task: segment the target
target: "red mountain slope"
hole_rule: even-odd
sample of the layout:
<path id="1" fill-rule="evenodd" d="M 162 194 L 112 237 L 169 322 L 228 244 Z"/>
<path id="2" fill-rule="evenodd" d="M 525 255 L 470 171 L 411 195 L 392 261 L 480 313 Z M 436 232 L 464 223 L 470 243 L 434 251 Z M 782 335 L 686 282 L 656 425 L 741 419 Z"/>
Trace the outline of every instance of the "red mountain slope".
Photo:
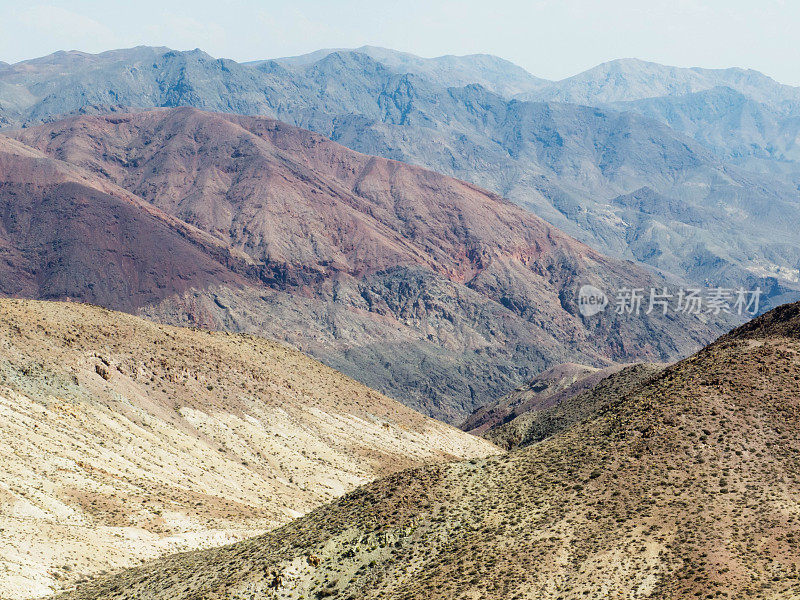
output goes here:
<path id="1" fill-rule="evenodd" d="M 215 284 L 239 285 L 245 280 L 231 272 L 213 258 L 214 252 L 227 252 L 219 242 L 160 211 L 112 184 L 61 162 L 48 158 L 13 140 L 0 136 L 0 291 L 4 295 L 43 298 L 68 298 L 128 310 L 166 298 L 194 287 Z"/>
<path id="2" fill-rule="evenodd" d="M 575 241 L 528 212 L 474 186 L 420 168 L 356 153 L 317 135 L 269 119 L 215 114 L 181 108 L 112 116 L 81 116 L 15 133 L 18 139 L 125 189 L 159 209 L 211 235 L 221 247 L 249 256 L 251 264 L 231 267 L 258 281 L 245 289 L 223 284 L 196 285 L 159 303 L 141 302 L 140 313 L 179 324 L 198 324 L 279 336 L 347 373 L 430 414 L 454 420 L 548 366 L 569 360 L 598 365 L 638 358 L 664 360 L 684 355 L 712 337 L 714 328 L 688 317 L 618 318 L 610 313 L 587 321 L 578 316 L 574 300 L 577 288 L 588 281 L 608 290 L 631 285 L 648 288 L 656 283 L 651 275 L 624 262 L 612 260 Z"/>

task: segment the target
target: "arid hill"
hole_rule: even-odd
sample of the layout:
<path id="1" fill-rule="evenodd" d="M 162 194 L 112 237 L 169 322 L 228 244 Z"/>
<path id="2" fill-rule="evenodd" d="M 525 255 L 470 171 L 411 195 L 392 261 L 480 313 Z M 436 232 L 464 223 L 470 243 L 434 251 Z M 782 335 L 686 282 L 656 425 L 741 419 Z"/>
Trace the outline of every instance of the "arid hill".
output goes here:
<path id="1" fill-rule="evenodd" d="M 175 266 L 179 282 L 139 296 L 135 307 L 126 306 L 130 293 L 120 285 L 120 298 L 100 302 L 166 322 L 256 333 L 283 340 L 369 385 L 435 417 L 458 423 L 487 399 L 499 396 L 548 367 L 568 361 L 600 366 L 633 360 L 668 360 L 686 356 L 719 333 L 719 324 L 684 315 L 603 315 L 584 320 L 578 313 L 575 298 L 579 286 L 589 282 L 611 293 L 622 287 L 652 288 L 665 282 L 628 262 L 610 259 L 581 244 L 521 208 L 475 186 L 410 165 L 360 154 L 315 134 L 266 118 L 223 115 L 184 108 L 105 116 L 79 116 L 12 134 L 61 163 L 127 192 L 193 232 L 201 231 L 215 242 L 213 258 L 227 270 L 203 284 L 182 273 L 204 263 L 188 260 Z M 82 279 L 62 295 L 81 294 L 87 282 Z"/>
<path id="2" fill-rule="evenodd" d="M 573 363 L 565 363 L 549 369 L 500 398 L 479 408 L 461 425 L 462 429 L 476 435 L 483 435 L 489 430 L 508 422 L 525 413 L 532 411 L 540 411 L 557 405 L 593 387 L 610 375 L 619 371 L 625 365 L 613 365 L 602 369 Z"/>
<path id="3" fill-rule="evenodd" d="M 643 598 L 662 599 L 713 598 L 792 600 L 800 596 L 800 340 L 797 336 L 800 308 L 796 305 L 768 315 L 656 375 L 555 436 L 507 455 L 410 470 L 367 485 L 265 536 L 215 550 L 179 555 L 90 583 L 65 596 L 70 599 L 298 598 L 303 597 L 379 599 L 498 598 L 516 599 Z"/>
<path id="4" fill-rule="evenodd" d="M 216 546 L 256 535 L 286 522 L 379 476 L 419 464 L 490 455 L 498 450 L 487 442 L 423 416 L 296 351 L 259 338 L 157 325 L 136 317 L 81 304 L 4 300 L 0 302 L 0 545 L 0 597 L 18 599 L 43 596 L 84 577 L 137 564 L 165 553 Z"/>
<path id="5" fill-rule="evenodd" d="M 616 403 L 622 398 L 636 390 L 662 370 L 665 366 L 651 363 L 641 363 L 628 366 L 617 366 L 597 371 L 556 394 L 540 396 L 535 394 L 518 393 L 522 398 L 530 396 L 525 408 L 519 407 L 503 421 L 483 430 L 480 435 L 507 450 L 521 448 L 541 441 L 559 433 Z"/>

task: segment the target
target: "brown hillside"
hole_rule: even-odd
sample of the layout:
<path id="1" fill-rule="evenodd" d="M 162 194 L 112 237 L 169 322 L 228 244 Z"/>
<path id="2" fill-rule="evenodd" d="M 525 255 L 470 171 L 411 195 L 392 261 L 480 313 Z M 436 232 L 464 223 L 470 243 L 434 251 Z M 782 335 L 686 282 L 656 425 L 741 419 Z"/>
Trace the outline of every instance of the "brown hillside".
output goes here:
<path id="1" fill-rule="evenodd" d="M 224 245 L 197 229 L 179 221 L 106 180 L 44 155 L 9 138 L 0 136 L 0 294 L 48 299 L 73 299 L 125 310 L 156 302 L 193 288 L 211 285 L 241 285 L 245 280 L 221 265 L 214 255 L 230 254 Z"/>
<path id="2" fill-rule="evenodd" d="M 736 334 L 667 369 L 587 419 L 542 442 L 503 456 L 408 471 L 368 485 L 266 536 L 216 550 L 180 555 L 92 583 L 64 597 L 72 599 L 295 598 L 301 597 L 406 599 L 469 598 L 527 599 L 640 598 L 683 600 L 689 598 L 796 599 L 800 592 L 800 338 L 783 336 L 776 322 L 796 307 L 764 318 L 776 328 L 757 339 Z"/>
<path id="3" fill-rule="evenodd" d="M 601 369 L 573 363 L 565 363 L 549 369 L 500 398 L 479 408 L 461 425 L 462 429 L 476 435 L 482 435 L 489 430 L 510 421 L 527 412 L 538 411 L 557 405 L 582 392 L 592 388 L 603 379 L 623 368 L 623 365 L 614 365 Z"/>
<path id="4" fill-rule="evenodd" d="M 624 367 L 620 366 L 598 371 L 591 376 L 587 377 L 552 397 L 542 399 L 534 396 L 525 410 L 514 410 L 513 418 L 495 425 L 482 433 L 482 437 L 507 450 L 529 446 L 561 432 L 609 407 L 636 390 L 662 370 L 664 365 L 643 363 Z"/>

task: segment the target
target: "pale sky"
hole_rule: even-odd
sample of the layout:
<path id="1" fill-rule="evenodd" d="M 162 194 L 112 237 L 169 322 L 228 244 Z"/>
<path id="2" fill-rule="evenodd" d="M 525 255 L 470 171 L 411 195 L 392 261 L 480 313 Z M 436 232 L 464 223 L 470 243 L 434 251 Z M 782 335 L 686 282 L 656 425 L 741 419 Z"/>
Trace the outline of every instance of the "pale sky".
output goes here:
<path id="1" fill-rule="evenodd" d="M 613 58 L 633 57 L 672 65 L 717 68 L 736 66 L 758 69 L 784 83 L 800 85 L 800 0 L 724 0 L 702 1 L 680 0 L 469 0 L 339 1 L 299 0 L 280 2 L 269 0 L 141 0 L 137 2 L 86 0 L 15 1 L 0 0 L 0 60 L 11 63 L 61 50 L 99 51 L 138 45 L 162 45 L 181 50 L 200 48 L 212 55 L 242 61 L 299 54 L 321 48 L 377 45 L 424 55 L 491 53 L 513 61 L 541 78 L 561 79 Z"/>

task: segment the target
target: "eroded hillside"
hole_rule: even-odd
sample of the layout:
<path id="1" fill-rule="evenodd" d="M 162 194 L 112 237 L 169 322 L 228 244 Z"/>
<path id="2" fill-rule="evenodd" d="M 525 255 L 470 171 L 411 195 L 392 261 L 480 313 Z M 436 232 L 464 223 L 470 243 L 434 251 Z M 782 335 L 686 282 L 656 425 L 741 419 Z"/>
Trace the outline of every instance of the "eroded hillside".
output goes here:
<path id="1" fill-rule="evenodd" d="M 0 307 L 0 530 L 0 598 L 27 598 L 47 594 L 84 577 L 132 565 L 168 552 L 216 546 L 262 533 L 379 476 L 422 463 L 483 456 L 497 451 L 490 443 L 424 417 L 292 349 L 258 338 L 162 326 L 128 315 L 80 304 L 1 300 Z"/>
<path id="2" fill-rule="evenodd" d="M 800 341 L 797 337 L 799 308 L 794 308 L 762 319 L 662 372 L 552 438 L 506 455 L 406 471 L 364 487 L 266 536 L 220 549 L 177 556 L 88 585 L 65 597 L 73 599 L 292 598 L 510 598 L 519 599 L 638 598 L 671 599 L 701 598 L 794 599 L 800 595 L 800 437 Z"/>

